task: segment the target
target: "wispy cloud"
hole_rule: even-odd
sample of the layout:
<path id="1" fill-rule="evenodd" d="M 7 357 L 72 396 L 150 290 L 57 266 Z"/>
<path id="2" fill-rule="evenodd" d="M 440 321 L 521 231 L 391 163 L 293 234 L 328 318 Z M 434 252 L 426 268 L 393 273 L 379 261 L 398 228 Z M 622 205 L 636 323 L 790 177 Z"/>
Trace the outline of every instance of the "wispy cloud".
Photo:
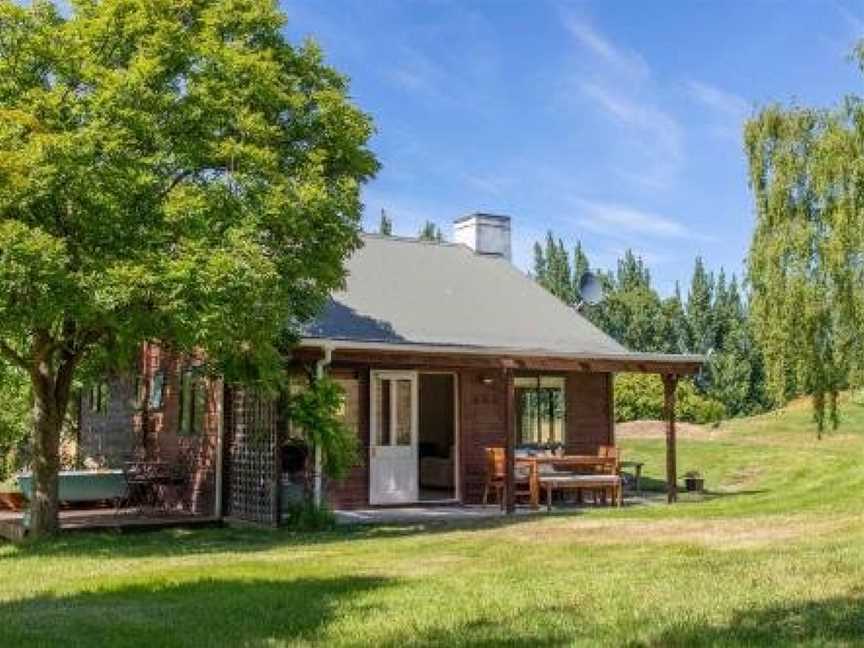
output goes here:
<path id="1" fill-rule="evenodd" d="M 628 165 L 618 169 L 618 174 L 650 188 L 657 189 L 664 188 L 670 184 L 684 160 L 684 133 L 678 122 L 670 115 L 653 104 L 641 102 L 597 83 L 590 82 L 581 84 L 582 93 L 603 110 L 604 114 L 624 127 L 621 136 L 627 139 L 625 146 L 634 154 L 629 159 L 636 162 L 635 168 L 628 159 Z"/>
<path id="2" fill-rule="evenodd" d="M 703 82 L 691 80 L 686 85 L 687 91 L 690 97 L 710 109 L 729 117 L 739 119 L 744 117 L 750 108 L 748 102 L 739 96 Z"/>
<path id="3" fill-rule="evenodd" d="M 512 178 L 496 174 L 482 173 L 468 173 L 463 175 L 464 182 L 472 189 L 496 197 L 506 197 L 513 188 L 514 183 Z"/>
<path id="4" fill-rule="evenodd" d="M 864 18 L 857 15 L 841 4 L 835 4 L 837 10 L 851 33 L 851 36 L 856 39 L 864 38 Z"/>
<path id="5" fill-rule="evenodd" d="M 647 79 L 650 75 L 650 68 L 642 56 L 637 53 L 620 48 L 586 22 L 571 15 L 564 15 L 564 25 L 567 30 L 580 45 L 620 73 L 635 79 Z"/>
<path id="6" fill-rule="evenodd" d="M 604 117 L 623 127 L 611 138 L 610 147 L 615 153 L 614 172 L 626 179 L 649 189 L 666 188 L 674 183 L 685 157 L 684 132 L 675 117 L 661 107 L 659 88 L 645 59 L 637 53 L 618 45 L 587 22 L 569 14 L 563 14 L 563 24 L 577 48 L 576 71 L 571 70 L 569 90 L 594 104 Z"/>
<path id="7" fill-rule="evenodd" d="M 583 228 L 600 234 L 628 238 L 635 234 L 639 234 L 661 239 L 703 239 L 705 238 L 674 219 L 662 215 L 615 203 L 598 202 L 575 198 L 574 204 L 584 215 L 578 222 Z"/>
<path id="8" fill-rule="evenodd" d="M 710 113 L 706 118 L 709 133 L 721 138 L 739 142 L 741 137 L 742 124 L 751 108 L 745 99 L 735 94 L 726 91 L 705 82 L 690 80 L 684 85 L 688 96 Z"/>
<path id="9" fill-rule="evenodd" d="M 607 88 L 593 83 L 585 83 L 582 87 L 585 94 L 596 102 L 612 117 L 624 125 L 651 133 L 657 137 L 657 143 L 663 146 L 676 157 L 681 155 L 681 148 L 683 135 L 682 130 L 677 121 L 668 114 L 652 105 L 636 102 L 624 95 L 619 95 Z"/>
<path id="10" fill-rule="evenodd" d="M 417 93 L 438 99 L 448 98 L 449 94 L 446 90 L 448 83 L 448 76 L 443 68 L 419 50 L 413 48 L 405 47 L 398 58 L 387 71 L 387 75 L 392 82 L 403 90 L 412 93 Z"/>

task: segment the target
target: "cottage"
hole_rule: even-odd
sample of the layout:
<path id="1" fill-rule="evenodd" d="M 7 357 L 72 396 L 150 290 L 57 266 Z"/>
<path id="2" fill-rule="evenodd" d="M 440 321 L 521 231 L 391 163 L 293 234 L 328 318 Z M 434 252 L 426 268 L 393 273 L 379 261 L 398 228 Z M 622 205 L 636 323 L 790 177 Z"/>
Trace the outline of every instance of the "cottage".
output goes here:
<path id="1" fill-rule="evenodd" d="M 481 500 L 487 466 L 485 448 L 505 446 L 512 476 L 514 447 L 523 444 L 560 444 L 573 454 L 596 453 L 599 447 L 614 445 L 613 376 L 616 372 L 651 372 L 663 375 L 668 408 L 671 415 L 677 377 L 698 372 L 701 357 L 629 352 L 511 264 L 511 220 L 504 216 L 476 213 L 456 220 L 452 244 L 363 234 L 363 246 L 349 259 L 346 289 L 333 295 L 321 317 L 306 326 L 290 363 L 300 376 L 309 371 L 328 374 L 345 389 L 344 421 L 358 434 L 364 459 L 344 481 L 313 487 L 339 509 L 411 503 L 476 503 Z M 185 463 L 190 477 L 181 498 L 192 511 L 271 523 L 279 520 L 280 502 L 291 496 L 291 473 L 309 459 L 292 440 L 290 425 L 279 417 L 279 407 L 246 390 L 211 382 L 196 373 L 194 360 L 179 359 L 165 349 L 150 345 L 142 348 L 140 377 L 135 381 L 121 381 L 110 390 L 122 397 L 99 402 L 99 389 L 82 405 L 80 451 L 110 463 L 132 453 Z M 675 501 L 674 416 L 670 416 L 668 442 L 669 500 Z M 511 479 L 507 504 L 513 507 Z"/>

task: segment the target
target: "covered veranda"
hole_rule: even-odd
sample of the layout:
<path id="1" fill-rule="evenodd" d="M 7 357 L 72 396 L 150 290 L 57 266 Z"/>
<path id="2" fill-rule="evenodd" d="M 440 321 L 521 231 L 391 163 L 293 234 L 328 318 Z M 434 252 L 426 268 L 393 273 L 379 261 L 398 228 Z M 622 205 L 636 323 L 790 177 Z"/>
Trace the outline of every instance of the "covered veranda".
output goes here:
<path id="1" fill-rule="evenodd" d="M 368 375 L 382 369 L 407 371 L 452 372 L 459 377 L 458 397 L 459 445 L 456 452 L 460 482 L 456 502 L 469 506 L 482 502 L 482 480 L 488 472 L 485 451 L 496 445 L 505 455 L 504 513 L 514 513 L 516 506 L 516 465 L 527 460 L 517 456 L 517 384 L 528 376 L 564 377 L 568 410 L 566 454 L 563 459 L 548 459 L 550 464 L 606 463 L 603 457 L 587 456 L 605 445 L 615 446 L 613 376 L 617 373 L 654 373 L 661 377 L 665 402 L 667 502 L 677 501 L 677 473 L 675 419 L 676 387 L 680 378 L 698 373 L 703 361 L 702 356 L 627 352 L 613 354 L 555 353 L 507 348 L 478 348 L 405 344 L 382 344 L 335 340 L 319 341 L 308 340 L 293 356 L 295 362 L 319 367 L 323 372 L 349 372 L 353 378 L 351 383 L 361 401 L 369 397 Z M 357 472 L 351 508 L 357 509 L 367 505 L 360 490 L 367 483 L 368 475 L 364 468 Z M 369 429 L 365 420 L 358 424 L 358 433 L 365 445 L 369 443 Z M 532 494 L 532 508 L 538 508 L 537 492 Z M 591 410 L 592 420 L 585 420 L 585 409 Z M 580 437 L 593 426 L 589 439 Z"/>
<path id="2" fill-rule="evenodd" d="M 625 354 L 613 354 L 592 356 L 584 354 L 536 357 L 528 358 L 516 356 L 502 358 L 500 370 L 506 389 L 505 414 L 506 422 L 504 509 L 507 514 L 513 514 L 516 509 L 516 466 L 517 462 L 515 412 L 515 377 L 520 370 L 573 371 L 592 373 L 646 373 L 659 375 L 662 381 L 664 396 L 663 416 L 666 424 L 666 501 L 671 504 L 678 500 L 676 417 L 677 387 L 680 377 L 698 374 L 705 359 L 698 355 L 636 353 L 630 352 Z M 590 462 L 591 457 L 563 455 L 549 460 L 553 463 L 577 465 Z M 610 390 L 609 397 L 610 418 L 614 424 L 614 394 Z M 532 504 L 536 507 L 537 493 L 532 493 Z M 538 487 L 532 479 L 532 491 Z M 611 445 L 616 445 L 614 437 Z M 538 470 L 535 463 L 533 471 Z"/>

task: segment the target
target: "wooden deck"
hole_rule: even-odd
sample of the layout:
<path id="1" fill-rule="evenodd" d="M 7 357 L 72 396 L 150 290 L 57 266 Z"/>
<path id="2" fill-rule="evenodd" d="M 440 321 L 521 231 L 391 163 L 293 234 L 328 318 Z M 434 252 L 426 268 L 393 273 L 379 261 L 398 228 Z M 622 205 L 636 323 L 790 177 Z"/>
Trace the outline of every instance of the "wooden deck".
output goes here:
<path id="1" fill-rule="evenodd" d="M 179 512 L 168 514 L 153 514 L 139 511 L 135 509 L 122 509 L 118 512 L 114 509 L 103 509 L 73 510 L 61 510 L 60 515 L 61 532 L 92 530 L 111 530 L 115 531 L 138 530 L 208 525 L 217 525 L 221 523 L 220 518 Z M 0 511 L 0 537 L 15 542 L 23 540 L 26 535 L 26 530 L 22 524 L 23 512 Z"/>

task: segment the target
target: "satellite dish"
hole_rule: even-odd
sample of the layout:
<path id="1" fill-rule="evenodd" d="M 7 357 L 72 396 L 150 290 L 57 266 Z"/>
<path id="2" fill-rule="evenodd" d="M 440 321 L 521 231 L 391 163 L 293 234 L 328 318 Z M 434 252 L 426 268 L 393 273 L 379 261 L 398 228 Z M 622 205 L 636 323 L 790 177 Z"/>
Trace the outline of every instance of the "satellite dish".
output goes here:
<path id="1" fill-rule="evenodd" d="M 603 289 L 600 281 L 597 276 L 590 272 L 586 272 L 579 278 L 579 292 L 581 296 L 581 302 L 576 306 L 577 310 L 581 310 L 581 307 L 585 304 L 595 305 L 603 300 Z"/>

